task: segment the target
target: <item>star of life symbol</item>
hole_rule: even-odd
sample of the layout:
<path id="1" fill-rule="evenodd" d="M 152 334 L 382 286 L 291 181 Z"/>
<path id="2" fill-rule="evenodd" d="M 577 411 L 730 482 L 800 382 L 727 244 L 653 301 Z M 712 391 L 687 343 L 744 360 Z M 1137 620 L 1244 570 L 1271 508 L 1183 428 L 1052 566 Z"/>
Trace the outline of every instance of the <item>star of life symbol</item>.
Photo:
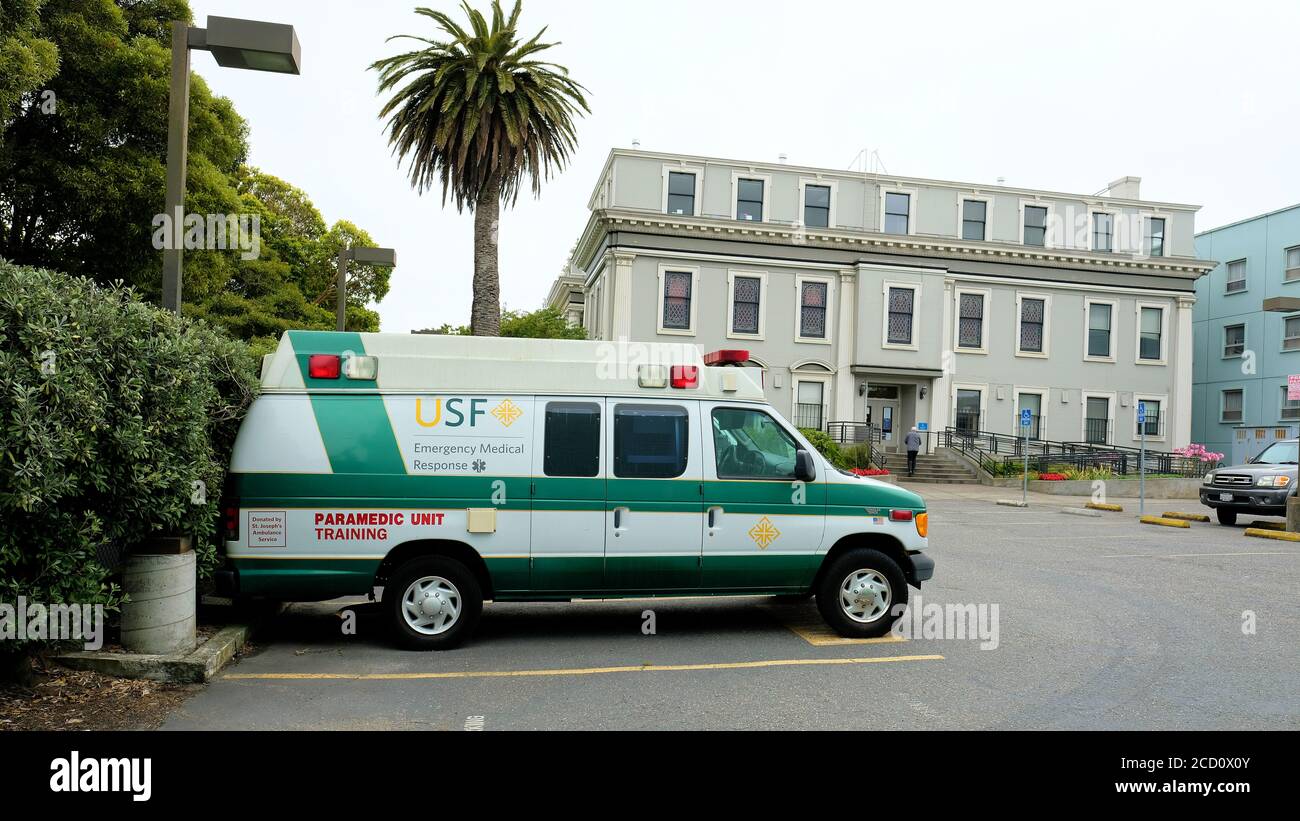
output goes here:
<path id="1" fill-rule="evenodd" d="M 523 411 L 509 399 L 505 399 L 489 412 L 505 427 L 509 427 L 523 415 Z"/>
<path id="2" fill-rule="evenodd" d="M 481 459 L 476 459 L 478 460 L 474 460 L 471 466 L 472 470 L 477 473 L 482 473 L 486 469 L 486 465 L 485 461 Z"/>
<path id="3" fill-rule="evenodd" d="M 754 541 L 760 550 L 765 549 L 781 535 L 780 532 L 774 525 L 768 517 L 764 516 L 758 522 L 755 526 L 748 531 L 748 534 Z"/>

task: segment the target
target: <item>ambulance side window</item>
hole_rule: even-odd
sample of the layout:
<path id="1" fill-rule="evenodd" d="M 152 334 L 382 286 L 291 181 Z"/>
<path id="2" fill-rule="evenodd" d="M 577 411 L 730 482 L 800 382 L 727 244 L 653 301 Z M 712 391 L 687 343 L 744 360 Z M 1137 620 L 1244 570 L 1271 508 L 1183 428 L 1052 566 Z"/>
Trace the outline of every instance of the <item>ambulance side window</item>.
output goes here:
<path id="1" fill-rule="evenodd" d="M 614 408 L 614 476 L 628 478 L 676 478 L 685 472 L 688 459 L 688 413 L 684 407 L 665 405 L 620 405 Z"/>
<path id="2" fill-rule="evenodd" d="M 600 429 L 600 407 L 597 403 L 579 402 L 551 402 L 546 405 L 545 422 L 543 471 L 546 476 L 580 477 L 596 477 L 599 472 Z"/>
<path id="3" fill-rule="evenodd" d="M 769 415 L 761 411 L 739 408 L 716 408 L 712 414 L 713 434 L 717 476 L 721 478 L 789 480 L 795 478 L 797 443 Z"/>

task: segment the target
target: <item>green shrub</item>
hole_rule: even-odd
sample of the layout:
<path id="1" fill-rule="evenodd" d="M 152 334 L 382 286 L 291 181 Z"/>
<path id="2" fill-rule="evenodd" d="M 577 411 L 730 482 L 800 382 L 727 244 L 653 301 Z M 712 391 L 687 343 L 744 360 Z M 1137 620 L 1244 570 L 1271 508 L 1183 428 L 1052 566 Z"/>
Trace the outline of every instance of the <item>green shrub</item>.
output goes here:
<path id="1" fill-rule="evenodd" d="M 844 455 L 838 445 L 826 432 L 820 430 L 807 428 L 799 428 L 800 431 L 817 450 L 834 466 L 841 469 L 847 469 L 848 465 Z"/>
<path id="2" fill-rule="evenodd" d="M 871 463 L 871 445 L 867 443 L 858 443 L 840 449 L 844 459 L 846 468 L 870 469 L 873 465 Z"/>
<path id="3" fill-rule="evenodd" d="M 110 581 L 110 558 L 151 534 L 189 535 L 194 539 L 201 574 L 208 575 L 215 563 L 217 506 L 236 429 L 256 392 L 255 365 L 246 345 L 200 321 L 184 319 L 138 300 L 128 288 L 100 288 L 90 281 L 40 269 L 17 267 L 0 259 L 0 521 L 0 601 L 14 602 L 18 596 L 46 603 L 104 604 L 110 610 L 120 604 L 121 593 Z"/>

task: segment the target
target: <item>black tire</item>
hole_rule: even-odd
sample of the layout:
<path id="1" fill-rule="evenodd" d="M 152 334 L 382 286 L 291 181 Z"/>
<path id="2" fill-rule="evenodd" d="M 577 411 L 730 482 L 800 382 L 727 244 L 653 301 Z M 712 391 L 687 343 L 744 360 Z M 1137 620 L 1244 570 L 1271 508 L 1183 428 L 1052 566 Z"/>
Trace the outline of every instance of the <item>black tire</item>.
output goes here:
<path id="1" fill-rule="evenodd" d="M 1219 523 L 1226 526 L 1235 526 L 1237 521 L 1238 512 L 1234 510 L 1220 507 L 1216 509 L 1217 518 Z"/>
<path id="2" fill-rule="evenodd" d="M 850 638 L 872 638 L 886 635 L 897 618 L 896 611 L 899 605 L 907 606 L 909 592 L 903 571 L 894 560 L 877 550 L 866 548 L 855 548 L 839 556 L 825 569 L 815 591 L 818 609 L 826 623 L 840 636 Z M 840 600 L 841 589 L 851 575 L 860 571 L 873 571 L 888 583 L 889 599 L 882 613 L 870 621 L 859 621 L 847 613 Z"/>
<path id="3" fill-rule="evenodd" d="M 445 650 L 455 648 L 471 636 L 481 615 L 483 601 L 481 588 L 474 574 L 460 562 L 444 556 L 427 556 L 410 560 L 399 566 L 389 579 L 385 587 L 382 601 L 398 644 L 405 648 L 417 650 Z M 437 633 L 423 633 L 409 623 L 404 613 L 404 600 L 407 592 L 416 581 L 425 578 L 440 578 L 449 583 L 459 596 L 459 612 L 450 626 Z"/>

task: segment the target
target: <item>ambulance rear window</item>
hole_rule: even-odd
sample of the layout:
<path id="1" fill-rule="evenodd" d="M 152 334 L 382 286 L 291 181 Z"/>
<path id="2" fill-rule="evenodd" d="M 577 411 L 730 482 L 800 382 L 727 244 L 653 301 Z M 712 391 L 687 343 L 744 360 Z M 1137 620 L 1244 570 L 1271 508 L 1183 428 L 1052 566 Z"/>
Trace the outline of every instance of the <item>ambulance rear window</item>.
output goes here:
<path id="1" fill-rule="evenodd" d="M 688 413 L 682 406 L 660 405 L 631 405 L 619 404 L 614 409 L 614 476 L 628 478 L 676 478 L 685 472 L 688 456 Z"/>
<path id="2" fill-rule="evenodd" d="M 593 477 L 599 474 L 600 427 L 600 407 L 597 403 L 575 402 L 551 402 L 546 405 L 543 470 L 546 476 L 583 477 Z"/>

